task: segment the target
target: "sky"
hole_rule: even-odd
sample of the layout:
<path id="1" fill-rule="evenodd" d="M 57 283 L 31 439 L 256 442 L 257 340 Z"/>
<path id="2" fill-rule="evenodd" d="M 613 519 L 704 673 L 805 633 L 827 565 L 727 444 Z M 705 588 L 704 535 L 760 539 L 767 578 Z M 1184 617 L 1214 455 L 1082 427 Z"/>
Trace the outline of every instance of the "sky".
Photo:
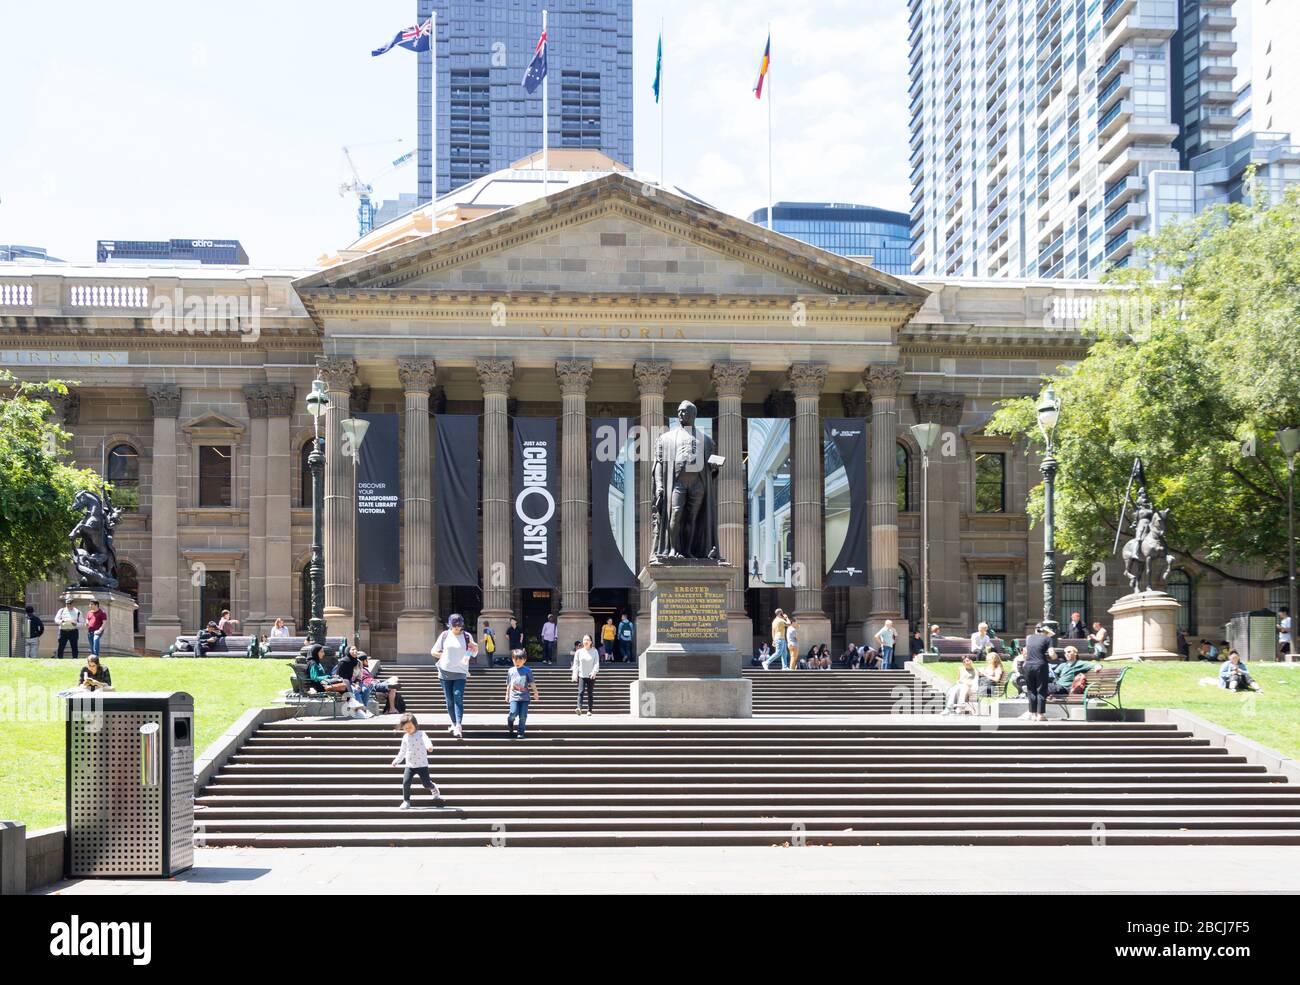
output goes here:
<path id="1" fill-rule="evenodd" d="M 414 0 L 316 0 L 310 3 L 263 0 L 121 0 L 112 4 L 74 0 L 56 4 L 3 0 L 0 17 L 0 242 L 42 246 L 67 261 L 93 261 L 96 239 L 236 238 L 258 266 L 303 267 L 356 238 L 355 199 L 338 194 L 345 175 L 341 146 L 352 144 L 362 177 L 381 174 L 398 154 L 415 149 L 415 54 L 399 49 L 373 59 L 369 52 L 414 20 Z M 805 0 L 800 5 L 759 0 L 635 0 L 634 11 L 635 167 L 651 177 L 659 171 L 659 119 L 651 88 L 660 19 L 665 33 L 665 179 L 726 211 L 745 216 L 767 204 L 767 94 L 760 103 L 751 92 L 771 22 L 775 200 L 826 200 L 908 210 L 905 0 Z M 377 200 L 415 189 L 414 166 L 374 181 Z"/>

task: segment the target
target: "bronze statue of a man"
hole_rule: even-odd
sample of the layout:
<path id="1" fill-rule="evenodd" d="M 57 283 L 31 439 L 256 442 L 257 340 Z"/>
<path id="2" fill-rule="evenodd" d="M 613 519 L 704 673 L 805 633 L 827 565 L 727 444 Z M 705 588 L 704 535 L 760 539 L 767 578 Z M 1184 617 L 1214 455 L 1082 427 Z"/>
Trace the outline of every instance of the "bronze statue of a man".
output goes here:
<path id="1" fill-rule="evenodd" d="M 652 520 L 653 542 L 650 563 L 685 559 L 718 560 L 715 480 L 722 461 L 716 454 L 712 438 L 695 427 L 697 410 L 693 402 L 683 401 L 676 412 L 680 427 L 666 431 L 656 443 L 652 474 Z"/>

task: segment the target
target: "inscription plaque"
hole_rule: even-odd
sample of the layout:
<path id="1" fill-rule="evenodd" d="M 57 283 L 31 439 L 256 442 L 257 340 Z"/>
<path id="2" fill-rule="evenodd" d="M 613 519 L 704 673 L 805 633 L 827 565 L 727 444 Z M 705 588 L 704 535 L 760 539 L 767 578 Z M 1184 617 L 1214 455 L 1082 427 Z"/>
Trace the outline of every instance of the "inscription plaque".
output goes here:
<path id="1" fill-rule="evenodd" d="M 658 642 L 687 645 L 696 644 L 710 645 L 728 643 L 725 588 L 716 584 L 663 584 L 654 600 L 655 614 L 654 640 Z"/>

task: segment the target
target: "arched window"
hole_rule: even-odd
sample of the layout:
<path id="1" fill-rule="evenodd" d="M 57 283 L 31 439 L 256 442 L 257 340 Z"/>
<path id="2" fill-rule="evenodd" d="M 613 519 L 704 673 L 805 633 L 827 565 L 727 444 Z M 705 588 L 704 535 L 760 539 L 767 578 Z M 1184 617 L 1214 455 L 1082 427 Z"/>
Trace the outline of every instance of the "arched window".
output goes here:
<path id="1" fill-rule="evenodd" d="M 910 482 L 910 455 L 907 447 L 900 443 L 896 447 L 897 499 L 897 508 L 899 512 L 907 512 L 910 508 L 909 494 Z"/>
<path id="2" fill-rule="evenodd" d="M 125 488 L 137 488 L 139 481 L 139 453 L 131 444 L 118 443 L 107 451 L 107 481 L 115 486 Z"/>
<path id="3" fill-rule="evenodd" d="M 1194 593 L 1192 580 L 1187 572 L 1177 568 L 1168 575 L 1165 586 L 1167 593 L 1180 603 L 1178 614 L 1178 628 L 1190 633 L 1197 623 L 1194 617 Z"/>
<path id="4" fill-rule="evenodd" d="M 899 602 L 902 618 L 907 621 L 911 628 L 916 628 L 912 616 L 911 576 L 907 568 L 899 564 L 898 581 Z"/>
<path id="5" fill-rule="evenodd" d="M 138 603 L 139 597 L 139 584 L 138 573 L 132 564 L 122 561 L 118 566 L 118 589 L 128 595 Z M 139 610 L 138 605 L 133 614 L 133 632 L 139 633 Z"/>
<path id="6" fill-rule="evenodd" d="M 315 438 L 306 440 L 300 450 L 300 506 L 308 508 L 312 507 L 312 480 L 308 460 L 312 450 Z"/>

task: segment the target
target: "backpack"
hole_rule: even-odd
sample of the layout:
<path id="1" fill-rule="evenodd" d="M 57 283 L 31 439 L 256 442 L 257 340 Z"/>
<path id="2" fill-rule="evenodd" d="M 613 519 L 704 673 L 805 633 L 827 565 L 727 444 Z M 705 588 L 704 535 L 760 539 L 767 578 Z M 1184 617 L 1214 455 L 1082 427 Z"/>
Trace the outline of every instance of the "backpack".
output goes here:
<path id="1" fill-rule="evenodd" d="M 45 626 L 42 620 L 34 614 L 29 619 L 29 638 L 38 638 L 42 636 L 45 630 Z"/>
<path id="2" fill-rule="evenodd" d="M 491 631 L 485 633 L 485 647 L 486 651 L 489 655 L 495 653 L 496 649 L 494 635 Z"/>
<path id="3" fill-rule="evenodd" d="M 1086 674 L 1077 674 L 1072 680 L 1069 694 L 1082 694 L 1087 685 Z"/>

